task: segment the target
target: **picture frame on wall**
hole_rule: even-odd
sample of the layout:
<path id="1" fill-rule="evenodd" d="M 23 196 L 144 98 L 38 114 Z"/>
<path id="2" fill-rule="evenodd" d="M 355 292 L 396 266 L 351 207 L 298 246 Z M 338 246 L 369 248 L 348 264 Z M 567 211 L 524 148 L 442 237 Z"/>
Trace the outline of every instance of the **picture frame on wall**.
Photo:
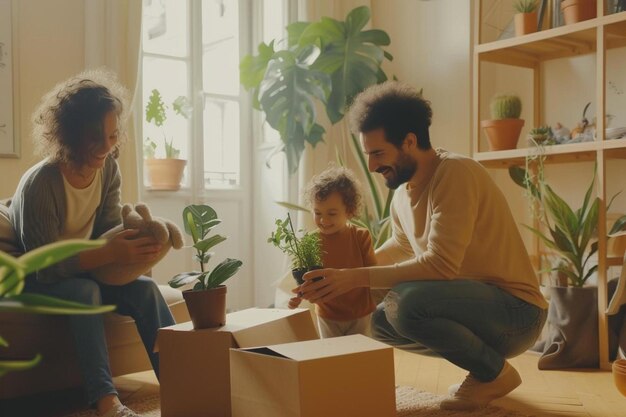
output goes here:
<path id="1" fill-rule="evenodd" d="M 16 77 L 14 73 L 13 44 L 15 35 L 12 20 L 13 13 L 12 0 L 0 0 L 0 157 L 11 158 L 15 158 L 19 157 L 19 146 L 18 135 L 15 122 L 16 118 L 15 112 L 16 102 Z"/>

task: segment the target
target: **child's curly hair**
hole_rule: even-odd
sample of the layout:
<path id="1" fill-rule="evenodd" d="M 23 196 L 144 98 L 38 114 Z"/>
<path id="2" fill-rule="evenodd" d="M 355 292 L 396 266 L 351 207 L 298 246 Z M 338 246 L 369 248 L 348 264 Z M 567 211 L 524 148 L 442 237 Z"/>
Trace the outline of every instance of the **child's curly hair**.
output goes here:
<path id="1" fill-rule="evenodd" d="M 107 113 L 114 111 L 120 122 L 126 121 L 128 91 L 118 82 L 114 73 L 104 70 L 90 70 L 72 77 L 58 84 L 43 97 L 39 106 L 33 114 L 33 138 L 36 152 L 43 157 L 47 157 L 54 162 L 67 163 L 77 167 L 86 164 L 91 150 L 98 147 L 104 140 L 104 119 Z M 125 138 L 123 123 L 118 123 L 119 139 L 113 154 L 114 158 L 119 155 L 119 147 Z"/>
<path id="2" fill-rule="evenodd" d="M 319 174 L 313 177 L 307 186 L 304 193 L 306 204 L 312 208 L 314 201 L 323 201 L 334 192 L 339 192 L 349 215 L 354 216 L 359 215 L 361 204 L 360 183 L 349 169 L 342 167 L 335 167 L 331 166 Z"/>

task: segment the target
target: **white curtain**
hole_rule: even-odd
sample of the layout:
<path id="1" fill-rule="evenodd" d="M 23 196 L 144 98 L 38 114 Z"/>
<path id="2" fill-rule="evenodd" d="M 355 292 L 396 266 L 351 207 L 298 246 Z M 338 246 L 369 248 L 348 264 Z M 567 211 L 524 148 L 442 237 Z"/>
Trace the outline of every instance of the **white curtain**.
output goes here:
<path id="1" fill-rule="evenodd" d="M 122 185 L 122 203 L 133 203 L 137 201 L 139 193 L 139 183 L 140 173 L 138 168 L 137 157 L 141 144 L 141 139 L 136 137 L 137 125 L 141 118 L 134 115 L 135 101 L 138 97 L 137 85 L 140 57 L 142 0 L 87 0 L 85 4 L 85 69 L 105 67 L 116 72 L 120 80 L 130 92 L 129 110 L 130 114 L 127 127 L 128 138 L 118 160 L 123 180 Z"/>
<path id="2" fill-rule="evenodd" d="M 302 190 L 314 175 L 324 170 L 330 162 L 335 162 L 338 150 L 349 168 L 353 169 L 356 175 L 362 181 L 362 186 L 367 187 L 364 177 L 353 152 L 350 143 L 349 131 L 346 117 L 340 122 L 333 126 L 326 118 L 324 109 L 320 108 L 317 113 L 323 117 L 320 123 L 326 130 L 324 143 L 318 143 L 314 149 L 307 144 L 300 163 L 298 173 L 298 189 Z M 328 0 L 298 0 L 298 20 L 311 21 L 317 21 L 324 15 L 339 20 L 345 20 L 346 15 L 353 9 L 360 6 L 366 6 L 371 8 L 371 0 L 344 0 L 340 1 Z M 298 226 L 310 230 L 315 228 L 311 215 L 299 215 L 298 220 Z M 363 188 L 364 200 L 367 201 L 367 191 Z"/>

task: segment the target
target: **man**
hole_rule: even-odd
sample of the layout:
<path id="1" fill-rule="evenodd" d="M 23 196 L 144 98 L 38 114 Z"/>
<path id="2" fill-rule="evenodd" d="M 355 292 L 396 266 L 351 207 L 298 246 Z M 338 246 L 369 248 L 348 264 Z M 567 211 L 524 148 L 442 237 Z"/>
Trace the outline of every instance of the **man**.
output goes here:
<path id="1" fill-rule="evenodd" d="M 505 359 L 520 354 L 530 347 L 540 333 L 546 318 L 547 303 L 540 293 L 537 279 L 505 198 L 484 168 L 472 159 L 431 147 L 429 132 L 432 114 L 430 105 L 414 88 L 395 82 L 370 87 L 356 98 L 350 112 L 352 129 L 360 134 L 364 151 L 368 158 L 369 170 L 383 175 L 387 186 L 396 190 L 391 209 L 392 237 L 375 253 L 381 266 L 349 269 L 322 269 L 305 274 L 306 283 L 296 290 L 311 302 L 327 301 L 355 287 L 390 288 L 389 292 L 372 317 L 373 337 L 398 347 L 420 353 L 440 356 L 470 372 L 462 384 L 450 387 L 451 398 L 444 400 L 440 407 L 451 410 L 473 410 L 509 393 L 522 383 L 519 374 Z M 319 275 L 326 278 L 317 282 L 310 281 Z"/>

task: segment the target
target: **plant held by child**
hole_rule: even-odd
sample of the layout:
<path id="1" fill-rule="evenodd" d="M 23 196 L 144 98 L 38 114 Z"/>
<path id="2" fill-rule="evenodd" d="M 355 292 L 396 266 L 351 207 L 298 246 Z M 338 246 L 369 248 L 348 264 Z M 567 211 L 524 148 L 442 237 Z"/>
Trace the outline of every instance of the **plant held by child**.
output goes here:
<path id="1" fill-rule="evenodd" d="M 305 272 L 322 266 L 322 255 L 319 232 L 305 232 L 300 237 L 296 234 L 289 213 L 285 220 L 276 219 L 276 229 L 268 239 L 268 243 L 271 243 L 289 256 L 292 262 L 292 267 L 295 275 L 297 271 L 301 271 L 300 277 Z M 302 285 L 300 281 L 296 276 L 296 280 Z"/>
<path id="2" fill-rule="evenodd" d="M 183 219 L 185 231 L 192 236 L 193 242 L 193 247 L 196 251 L 196 258 L 200 265 L 200 272 L 189 272 L 178 274 L 169 281 L 169 285 L 174 288 L 178 288 L 191 283 L 197 281 L 193 288 L 194 291 L 200 291 L 212 289 L 221 285 L 228 279 L 237 273 L 243 263 L 237 259 L 227 258 L 219 264 L 212 270 L 205 270 L 205 266 L 209 261 L 214 253 L 208 251 L 228 238 L 218 234 L 208 236 L 212 229 L 221 223 L 221 220 L 217 218 L 217 214 L 214 209 L 207 205 L 188 205 L 183 212 Z"/>

